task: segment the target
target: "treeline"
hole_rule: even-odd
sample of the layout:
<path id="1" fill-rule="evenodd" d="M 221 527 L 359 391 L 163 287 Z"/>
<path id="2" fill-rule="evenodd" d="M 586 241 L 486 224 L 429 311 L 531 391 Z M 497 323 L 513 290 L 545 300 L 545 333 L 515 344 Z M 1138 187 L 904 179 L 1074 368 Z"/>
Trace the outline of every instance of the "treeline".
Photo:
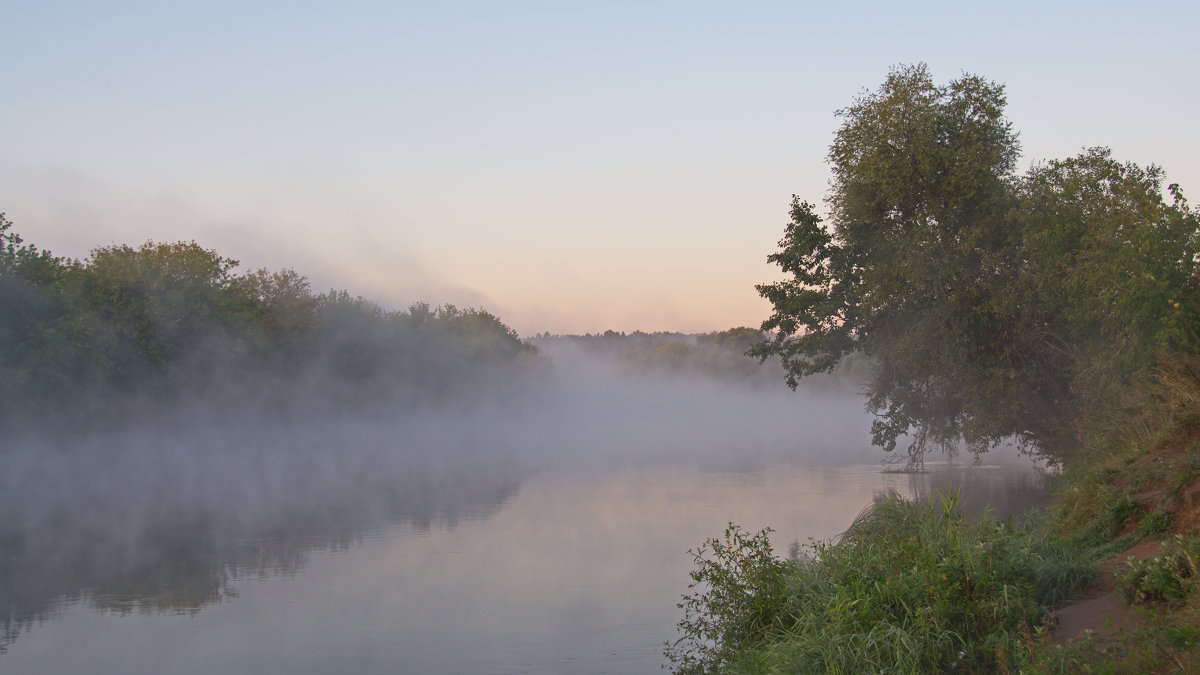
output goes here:
<path id="1" fill-rule="evenodd" d="M 723 331 L 693 335 L 689 341 L 671 341 L 655 346 L 636 346 L 621 353 L 620 364 L 622 370 L 631 374 L 646 373 L 679 375 L 695 374 L 727 382 L 759 386 L 778 386 L 779 378 L 777 368 L 765 368 L 745 354 L 750 347 L 763 339 L 763 334 L 754 328 L 738 327 Z"/>
<path id="2" fill-rule="evenodd" d="M 729 385 L 756 387 L 779 387 L 783 383 L 778 362 L 763 363 L 747 354 L 750 348 L 767 337 L 761 330 L 747 327 L 736 327 L 727 330 L 693 334 L 676 332 L 621 332 L 610 330 L 595 334 L 569 335 L 537 334 L 528 341 L 554 358 L 556 365 L 568 365 L 582 361 L 611 369 L 624 376 L 647 377 L 700 378 Z M 830 377 L 810 383 L 817 387 L 834 386 L 851 389 L 860 386 L 869 370 L 866 358 L 858 353 L 846 357 Z"/>
<path id="3" fill-rule="evenodd" d="M 545 351 L 557 351 L 561 353 L 569 350 L 605 361 L 615 361 L 620 359 L 621 354 L 632 349 L 653 349 L 670 343 L 689 343 L 694 341 L 694 336 L 686 333 L 667 331 L 647 332 L 636 330 L 631 332 L 608 330 L 599 333 L 575 334 L 552 334 L 548 332 L 539 333 L 528 339 L 530 343 Z"/>
<path id="4" fill-rule="evenodd" d="M 394 411 L 453 398 L 458 402 L 519 384 L 544 365 L 535 348 L 522 342 L 513 330 L 484 310 L 416 304 L 404 311 L 386 311 L 377 304 L 340 290 L 315 295 L 304 277 L 291 270 L 237 272 L 238 262 L 192 242 L 105 246 L 94 249 L 84 261 L 60 257 L 24 242 L 0 213 L 0 424 L 118 421 L 128 415 L 179 403 L 200 404 L 228 411 L 294 413 L 321 411 Z"/>

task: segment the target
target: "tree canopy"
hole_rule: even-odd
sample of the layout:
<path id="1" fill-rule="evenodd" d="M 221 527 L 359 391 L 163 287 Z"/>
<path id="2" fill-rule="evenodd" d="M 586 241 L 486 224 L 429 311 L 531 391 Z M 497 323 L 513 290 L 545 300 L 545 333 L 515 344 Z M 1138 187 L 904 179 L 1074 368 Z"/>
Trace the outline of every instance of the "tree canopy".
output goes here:
<path id="1" fill-rule="evenodd" d="M 843 120 L 828 153 L 832 176 L 827 224 L 812 204 L 794 197 L 780 250 L 767 257 L 789 276 L 785 280 L 756 287 L 775 310 L 761 327 L 772 335 L 750 351 L 761 358 L 780 356 L 792 387 L 800 377 L 832 369 L 847 353 L 864 352 L 875 366 L 867 388 L 867 407 L 876 414 L 874 441 L 890 452 L 908 434 L 910 457 L 917 462 L 930 443 L 953 448 L 962 440 L 978 452 L 1012 436 L 1050 455 L 1069 454 L 1082 438 L 1083 420 L 1168 350 L 1195 348 L 1200 326 L 1196 266 L 1199 223 L 1175 184 L 1163 195 L 1161 169 L 1117 162 L 1106 148 L 1090 149 L 1073 158 L 1037 164 L 1023 176 L 1014 171 L 1021 147 L 1005 114 L 1005 87 L 970 74 L 939 86 L 924 64 L 894 68 L 881 86 L 837 113 Z"/>
<path id="2" fill-rule="evenodd" d="M 405 311 L 391 311 L 341 290 L 313 295 L 306 279 L 292 270 L 237 272 L 238 262 L 192 242 L 99 246 L 83 261 L 59 257 L 24 242 L 0 213 L 0 428 L 80 421 L 80 429 L 99 422 L 116 422 L 184 399 L 250 415 L 264 407 L 280 411 L 377 411 L 387 414 L 452 398 L 458 404 L 481 394 L 518 386 L 545 366 L 534 347 L 521 341 L 514 331 L 486 311 L 417 303 Z"/>

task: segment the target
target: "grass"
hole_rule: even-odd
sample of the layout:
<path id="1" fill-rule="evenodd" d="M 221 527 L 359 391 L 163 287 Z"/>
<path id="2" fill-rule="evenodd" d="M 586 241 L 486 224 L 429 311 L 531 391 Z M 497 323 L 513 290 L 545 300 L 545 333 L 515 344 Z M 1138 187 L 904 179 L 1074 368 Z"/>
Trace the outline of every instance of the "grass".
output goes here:
<path id="1" fill-rule="evenodd" d="M 1063 668 L 1041 672 L 1150 673 L 1200 673 L 1200 594 L 1196 593 L 1200 550 L 1195 523 L 1200 519 L 1200 504 L 1193 499 L 1200 484 L 1200 354 L 1173 358 L 1149 381 L 1129 392 L 1129 400 L 1108 416 L 1110 425 L 1093 428 L 1086 453 L 1068 473 L 1067 488 L 1060 497 L 1058 508 L 1063 526 L 1080 546 L 1091 546 L 1100 558 L 1110 558 L 1143 540 L 1162 541 L 1158 554 L 1122 562 L 1115 570 L 1116 585 L 1127 603 L 1144 618 L 1141 626 L 1130 633 L 1101 640 L 1082 640 L 1052 649 Z"/>
<path id="2" fill-rule="evenodd" d="M 740 540 L 710 541 L 705 549 L 720 556 L 700 563 L 694 576 L 697 591 L 685 601 L 684 637 L 666 651 L 676 673 L 737 673 L 994 672 L 1007 664 L 1027 662 L 1030 646 L 1038 641 L 1051 607 L 1095 580 L 1094 566 L 1073 547 L 1031 534 L 1037 530 L 991 519 L 969 521 L 958 514 L 953 496 L 944 496 L 940 503 L 913 503 L 897 497 L 882 498 L 865 511 L 837 542 L 816 543 L 794 563 L 771 558 L 764 533 Z M 771 594 L 769 599 L 755 598 L 755 589 Z M 759 580 L 742 582 L 734 589 L 730 580 Z"/>

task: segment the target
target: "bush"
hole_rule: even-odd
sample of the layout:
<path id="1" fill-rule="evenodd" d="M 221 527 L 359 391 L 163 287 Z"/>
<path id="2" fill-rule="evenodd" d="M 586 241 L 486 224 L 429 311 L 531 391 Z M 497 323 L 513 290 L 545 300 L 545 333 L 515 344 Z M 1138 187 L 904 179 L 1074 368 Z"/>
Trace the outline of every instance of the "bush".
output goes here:
<path id="1" fill-rule="evenodd" d="M 1158 601 L 1177 602 L 1184 600 L 1191 591 L 1200 560 L 1200 541 L 1178 535 L 1162 543 L 1163 553 L 1156 557 L 1145 559 L 1130 558 L 1126 562 L 1125 568 L 1117 572 L 1118 587 L 1128 602 L 1139 603 Z"/>
<path id="2" fill-rule="evenodd" d="M 1066 544 L 1037 534 L 1040 527 L 1021 528 L 989 518 L 969 522 L 956 511 L 956 496 L 943 496 L 940 503 L 915 503 L 893 496 L 880 499 L 859 517 L 838 542 L 812 544 L 809 553 L 794 564 L 771 560 L 763 533 L 756 538 L 727 537 L 715 561 L 697 555 L 699 567 L 692 577 L 709 585 L 707 593 L 693 596 L 684 603 L 683 638 L 667 650 L 670 661 L 680 673 L 753 672 L 939 672 L 951 669 L 982 673 L 1027 661 L 1028 651 L 1051 607 L 1094 580 L 1095 572 L 1086 556 Z"/>
<path id="3" fill-rule="evenodd" d="M 697 567 L 691 572 L 690 594 L 678 606 L 684 610 L 684 618 L 677 624 L 682 636 L 673 643 L 668 643 L 665 652 L 674 672 L 686 674 L 718 673 L 741 651 L 766 639 L 793 621 L 787 614 L 786 582 L 795 564 L 774 558 L 769 538 L 769 528 L 752 535 L 730 522 L 722 538 L 709 539 L 698 549 L 690 551 Z"/>

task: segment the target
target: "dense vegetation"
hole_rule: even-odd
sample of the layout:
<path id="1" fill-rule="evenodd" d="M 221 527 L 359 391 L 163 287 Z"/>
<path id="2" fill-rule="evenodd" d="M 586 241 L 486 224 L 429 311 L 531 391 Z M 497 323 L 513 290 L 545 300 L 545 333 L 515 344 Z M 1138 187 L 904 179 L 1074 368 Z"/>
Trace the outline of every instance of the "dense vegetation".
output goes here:
<path id="1" fill-rule="evenodd" d="M 953 452 L 963 444 L 979 453 L 1009 438 L 1065 469 L 1058 501 L 1048 512 L 1017 521 L 967 520 L 955 513 L 952 495 L 937 503 L 882 499 L 835 541 L 815 544 L 808 555 L 785 561 L 773 555 L 765 532 L 751 535 L 735 527 L 695 552 L 694 593 L 684 598 L 680 639 L 665 651 L 677 673 L 945 672 L 1193 672 L 1200 664 L 1200 273 L 1200 222 L 1175 184 L 1164 187 L 1162 170 L 1118 161 L 1099 147 L 1016 174 L 1018 139 L 1004 115 L 1004 87 L 970 75 L 940 86 L 921 65 L 894 69 L 882 86 L 838 113 L 844 120 L 829 152 L 833 173 L 827 225 L 811 204 L 794 197 L 781 249 L 770 257 L 790 278 L 758 287 L 775 309 L 763 326 L 770 338 L 751 349 L 756 356 L 781 358 L 790 384 L 832 368 L 848 353 L 862 353 L 873 366 L 866 393 L 876 442 L 891 453 L 907 438 L 909 468 L 920 469 L 925 452 L 935 446 Z M 1114 584 L 1143 623 L 1130 632 L 1055 641 L 1054 610 L 1099 577 L 1098 594 Z"/>
<path id="2" fill-rule="evenodd" d="M 675 673 L 1001 672 L 1006 673 L 1190 673 L 1200 667 L 1200 357 L 1181 356 L 1126 394 L 1127 410 L 1092 426 L 1091 440 L 1068 465 L 1057 502 L 1048 510 L 1005 521 L 964 519 L 955 508 L 954 495 L 915 503 L 892 497 L 880 498 L 836 541 L 814 543 L 803 556 L 775 557 L 765 531 L 753 535 L 733 526 L 694 552 L 693 593 L 684 599 L 679 639 L 665 650 Z M 1093 594 L 1113 585 L 1141 625 L 1109 635 L 1085 634 L 1069 640 L 1055 634 L 1054 611 L 1072 600 L 1072 594 L 1097 581 L 1099 567 L 1108 578 Z M 1098 631 L 1115 617 L 1100 614 L 1090 619 Z"/>
<path id="3" fill-rule="evenodd" d="M 82 261 L 59 257 L 25 242 L 0 214 L 0 426 L 64 426 L 66 419 L 117 422 L 129 415 L 185 402 L 190 411 L 205 407 L 252 415 L 344 410 L 394 412 L 452 397 L 461 404 L 484 391 L 518 386 L 542 364 L 537 352 L 494 316 L 482 310 L 415 304 L 406 311 L 391 312 L 342 290 L 313 295 L 305 278 L 290 270 L 237 272 L 237 262 L 193 243 L 153 243 L 99 247 Z"/>
<path id="4" fill-rule="evenodd" d="M 1195 351 L 1200 335 L 1200 275 L 1196 274 L 1199 222 L 1175 184 L 1163 196 L 1161 169 L 1117 161 L 1106 148 L 1092 148 L 1075 157 L 1038 164 L 1022 176 L 1014 173 L 1020 147 L 1005 114 L 1003 86 L 969 75 L 944 85 L 935 85 L 925 65 L 895 69 L 877 91 L 865 93 L 846 110 L 829 154 L 833 175 L 827 228 L 812 205 L 795 197 L 780 251 L 770 256 L 791 278 L 758 287 L 775 312 L 762 326 L 774 335 L 754 353 L 781 358 L 791 381 L 833 367 L 844 354 L 861 350 L 877 365 L 868 389 L 869 408 L 879 416 L 874 429 L 875 441 L 890 451 L 907 435 L 915 462 L 930 444 L 953 447 L 962 440 L 978 452 L 1014 435 L 1042 453 L 1066 458 L 1086 440 L 1087 420 L 1105 410 L 1122 390 L 1146 375 L 1162 353 Z"/>
<path id="5" fill-rule="evenodd" d="M 1025 664 L 1035 631 L 1044 621 L 1045 606 L 1060 601 L 1093 580 L 1096 575 L 1083 552 L 1065 543 L 1032 535 L 1033 531 L 987 518 L 973 522 L 956 513 L 954 497 L 944 497 L 940 503 L 911 503 L 897 497 L 883 497 L 861 515 L 836 544 L 816 543 L 807 554 L 789 562 L 773 557 L 766 531 L 750 535 L 731 525 L 723 540 L 712 540 L 696 553 L 695 587 L 704 587 L 684 602 L 683 637 L 666 651 L 678 673 L 784 673 L 859 672 L 926 673 L 954 670 L 991 672 L 1003 665 Z"/>

